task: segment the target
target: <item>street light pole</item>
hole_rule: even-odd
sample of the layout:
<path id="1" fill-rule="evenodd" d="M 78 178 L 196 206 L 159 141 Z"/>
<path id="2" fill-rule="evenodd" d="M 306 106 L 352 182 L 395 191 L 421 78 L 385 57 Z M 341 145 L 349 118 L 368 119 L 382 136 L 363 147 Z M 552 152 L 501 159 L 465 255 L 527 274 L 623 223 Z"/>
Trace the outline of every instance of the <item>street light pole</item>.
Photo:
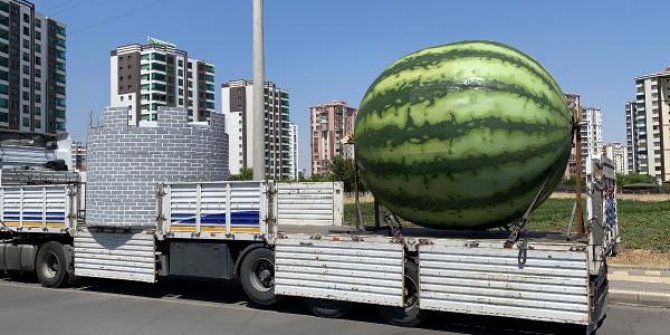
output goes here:
<path id="1" fill-rule="evenodd" d="M 252 156 L 253 180 L 265 180 L 266 176 L 265 171 L 265 119 L 264 96 L 264 57 L 263 34 L 263 0 L 253 0 L 253 69 L 254 73 L 253 80 L 253 109 L 254 113 L 252 119 Z"/>

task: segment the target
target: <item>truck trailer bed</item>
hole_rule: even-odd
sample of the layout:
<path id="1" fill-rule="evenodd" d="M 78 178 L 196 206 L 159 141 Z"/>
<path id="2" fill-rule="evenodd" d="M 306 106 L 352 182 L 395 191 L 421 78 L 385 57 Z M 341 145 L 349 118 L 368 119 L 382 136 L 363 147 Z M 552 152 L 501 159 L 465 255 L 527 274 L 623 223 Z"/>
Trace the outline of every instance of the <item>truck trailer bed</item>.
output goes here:
<path id="1" fill-rule="evenodd" d="M 358 231 L 344 227 L 290 226 L 278 226 L 279 233 L 275 243 L 276 261 L 276 294 L 400 307 L 405 305 L 403 289 L 407 283 L 408 259 L 416 266 L 420 309 L 427 310 L 498 316 L 587 325 L 593 327 L 600 317 L 605 301 L 607 287 L 605 271 L 592 261 L 588 240 L 567 241 L 564 234 L 549 232 L 529 232 L 526 247 L 519 243 L 510 248 L 503 247 L 509 233 L 504 231 L 443 231 L 420 228 L 402 228 L 400 235 L 390 236 L 389 229 Z"/>

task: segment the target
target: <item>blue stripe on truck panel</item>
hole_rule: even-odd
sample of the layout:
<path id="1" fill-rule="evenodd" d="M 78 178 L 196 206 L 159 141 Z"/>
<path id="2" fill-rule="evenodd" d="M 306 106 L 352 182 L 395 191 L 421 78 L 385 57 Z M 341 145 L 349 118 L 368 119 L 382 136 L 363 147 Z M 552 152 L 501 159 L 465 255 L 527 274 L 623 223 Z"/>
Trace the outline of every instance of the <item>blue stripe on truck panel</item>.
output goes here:
<path id="1" fill-rule="evenodd" d="M 35 222 L 42 222 L 42 212 L 37 212 L 33 211 L 29 212 L 27 211 L 23 213 L 22 221 Z M 46 221 L 57 222 L 65 222 L 65 212 L 58 212 L 50 211 L 46 213 Z M 4 211 L 3 214 L 4 220 L 9 221 L 21 221 L 20 212 L 16 211 Z"/>
<path id="2" fill-rule="evenodd" d="M 260 211 L 237 211 L 231 213 L 231 226 L 242 227 L 257 227 L 260 223 Z M 203 214 L 201 217 L 201 224 L 212 225 L 225 225 L 226 221 L 226 213 L 216 213 L 212 214 Z M 196 215 L 193 213 L 173 213 L 171 216 L 171 222 L 181 224 L 196 224 Z"/>

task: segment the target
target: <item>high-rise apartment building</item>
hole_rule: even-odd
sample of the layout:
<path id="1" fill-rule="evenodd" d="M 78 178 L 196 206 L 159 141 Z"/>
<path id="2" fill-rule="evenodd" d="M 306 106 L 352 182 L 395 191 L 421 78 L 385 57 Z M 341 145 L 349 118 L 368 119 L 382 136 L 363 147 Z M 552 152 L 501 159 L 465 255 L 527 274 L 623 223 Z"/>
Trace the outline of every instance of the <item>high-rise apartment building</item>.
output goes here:
<path id="1" fill-rule="evenodd" d="M 71 165 L 71 169 L 77 172 L 81 172 L 86 171 L 86 143 L 76 142 L 72 142 L 70 149 L 71 151 L 71 156 L 72 160 Z"/>
<path id="2" fill-rule="evenodd" d="M 638 133 L 639 129 L 644 126 L 644 122 L 636 122 L 637 114 L 636 101 L 628 101 L 625 106 L 626 124 L 626 137 L 627 141 L 626 146 L 627 150 L 627 168 L 630 173 L 639 173 L 637 157 L 639 136 Z"/>
<path id="3" fill-rule="evenodd" d="M 600 108 L 584 107 L 582 110 L 582 124 L 580 128 L 582 145 L 582 171 L 585 171 L 587 159 L 601 159 L 603 153 L 602 112 Z"/>
<path id="4" fill-rule="evenodd" d="M 289 129 L 289 138 L 290 160 L 289 159 L 290 166 L 290 170 L 292 175 L 291 178 L 294 179 L 298 179 L 299 163 L 298 152 L 299 154 L 299 140 L 298 125 L 290 122 Z"/>
<path id="5" fill-rule="evenodd" d="M 607 157 L 612 160 L 615 168 L 615 172 L 619 174 L 629 174 L 628 166 L 628 162 L 627 147 L 617 142 L 613 143 L 608 143 L 603 146 L 603 154 Z"/>
<path id="6" fill-rule="evenodd" d="M 129 107 L 129 124 L 136 124 L 140 121 L 153 121 L 160 117 L 158 111 L 160 107 L 182 107 L 187 108 L 189 121 L 206 121 L 211 113 L 215 113 L 215 89 L 214 66 L 207 62 L 189 57 L 186 51 L 178 49 L 171 43 L 149 38 L 146 45 L 134 44 L 120 47 L 111 51 L 110 62 L 111 82 L 110 103 L 112 107 Z"/>
<path id="7" fill-rule="evenodd" d="M 627 143 L 630 158 L 631 172 L 635 172 L 655 176 L 659 182 L 670 182 L 670 67 L 661 72 L 635 78 L 636 90 L 636 97 L 634 102 L 627 102 L 626 107 Z"/>
<path id="8" fill-rule="evenodd" d="M 37 13 L 33 4 L 22 0 L 0 0 L 0 130 L 18 134 L 25 133 L 46 135 L 66 132 L 66 34 L 64 25 L 42 14 Z"/>
<path id="9" fill-rule="evenodd" d="M 334 157 L 338 156 L 348 159 L 353 159 L 353 146 L 340 143 L 345 135 L 353 131 L 357 112 L 356 108 L 349 106 L 343 101 L 334 101 L 327 103 L 310 107 L 310 128 L 311 132 L 310 137 L 311 149 L 310 153 L 312 164 L 312 174 L 321 174 L 329 172 L 329 164 Z"/>
<path id="10" fill-rule="evenodd" d="M 297 155 L 292 155 L 291 127 L 289 116 L 289 94 L 272 82 L 268 81 L 264 84 L 265 116 L 264 136 L 265 156 L 265 163 L 266 177 L 274 179 L 295 178 L 295 166 L 297 166 Z M 252 135 L 254 130 L 253 117 L 254 112 L 253 103 L 253 81 L 245 80 L 234 80 L 222 84 L 222 106 L 223 112 L 226 117 L 226 130 L 229 136 L 229 166 L 230 174 L 239 174 L 242 168 L 252 168 L 252 148 L 256 145 Z"/>

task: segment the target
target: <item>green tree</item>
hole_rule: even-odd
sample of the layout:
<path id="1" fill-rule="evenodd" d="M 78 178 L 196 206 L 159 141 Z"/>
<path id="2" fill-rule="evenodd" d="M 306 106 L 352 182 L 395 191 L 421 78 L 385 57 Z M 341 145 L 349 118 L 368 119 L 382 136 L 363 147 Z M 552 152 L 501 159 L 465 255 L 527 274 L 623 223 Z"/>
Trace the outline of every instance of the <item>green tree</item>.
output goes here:
<path id="1" fill-rule="evenodd" d="M 252 168 L 242 168 L 239 174 L 234 175 L 230 175 L 229 180 L 232 181 L 238 181 L 253 180 L 253 172 Z"/>
<path id="2" fill-rule="evenodd" d="M 345 159 L 341 157 L 335 157 L 329 164 L 330 173 L 329 178 L 332 181 L 342 181 L 344 185 L 345 192 L 353 192 L 355 189 L 355 177 L 356 169 L 354 161 L 350 159 Z M 359 173 L 358 188 L 359 192 L 365 192 L 365 187 L 361 177 L 363 176 Z"/>
<path id="3" fill-rule="evenodd" d="M 617 186 L 621 187 L 632 184 L 657 184 L 657 181 L 655 177 L 650 175 L 644 174 L 634 173 L 630 173 L 625 175 L 621 174 L 617 174 Z"/>

